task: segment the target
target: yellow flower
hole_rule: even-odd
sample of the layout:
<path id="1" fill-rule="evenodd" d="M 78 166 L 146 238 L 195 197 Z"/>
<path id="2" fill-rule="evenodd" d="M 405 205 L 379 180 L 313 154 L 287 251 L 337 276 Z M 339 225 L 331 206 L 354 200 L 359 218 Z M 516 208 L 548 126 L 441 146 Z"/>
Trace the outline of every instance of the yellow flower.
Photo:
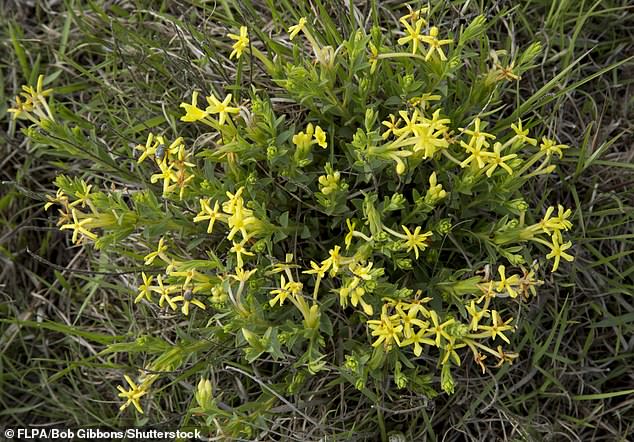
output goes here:
<path id="1" fill-rule="evenodd" d="M 289 39 L 292 41 L 298 34 L 300 32 L 303 30 L 307 22 L 307 21 L 306 17 L 301 17 L 297 25 L 290 26 L 288 30 L 289 35 Z"/>
<path id="2" fill-rule="evenodd" d="M 243 206 L 243 201 L 242 194 L 245 189 L 243 185 L 233 194 L 227 190 L 226 195 L 228 200 L 222 204 L 223 211 L 228 214 L 234 214 L 235 208 L 239 206 Z"/>
<path id="3" fill-rule="evenodd" d="M 320 126 L 316 126 L 314 136 L 315 140 L 319 146 L 325 149 L 327 148 L 327 143 L 326 134 Z"/>
<path id="4" fill-rule="evenodd" d="M 466 311 L 471 315 L 470 329 L 474 331 L 478 329 L 479 325 L 479 321 L 483 318 L 489 316 L 489 312 L 487 308 L 480 310 L 478 310 L 475 304 L 475 300 L 472 300 L 469 306 L 466 306 Z"/>
<path id="5" fill-rule="evenodd" d="M 233 246 L 231 247 L 230 251 L 236 253 L 237 263 L 237 267 L 241 267 L 243 266 L 243 262 L 242 255 L 249 256 L 254 256 L 254 253 L 248 251 L 243 245 L 247 242 L 244 240 L 240 243 L 233 242 Z"/>
<path id="6" fill-rule="evenodd" d="M 194 91 L 192 95 L 192 100 L 191 104 L 185 103 L 181 103 L 180 107 L 185 108 L 186 114 L 180 118 L 181 121 L 188 122 L 193 122 L 198 121 L 204 118 L 208 115 L 207 112 L 197 107 L 197 102 L 198 92 Z"/>
<path id="7" fill-rule="evenodd" d="M 15 98 L 15 107 L 8 109 L 8 112 L 13 114 L 11 119 L 15 120 L 23 116 L 22 114 L 26 114 L 27 119 L 29 112 L 33 111 L 33 103 L 31 99 L 27 98 L 23 101 L 21 96 L 17 95 Z"/>
<path id="8" fill-rule="evenodd" d="M 163 237 L 161 237 L 158 244 L 157 250 L 150 253 L 144 257 L 144 261 L 145 265 L 151 265 L 156 258 L 159 257 L 164 260 L 168 261 L 167 256 L 166 258 L 165 253 L 168 249 L 167 245 L 165 245 Z"/>
<path id="9" fill-rule="evenodd" d="M 498 166 L 502 167 L 509 175 L 513 174 L 512 168 L 504 162 L 517 157 L 517 154 L 512 154 L 501 156 L 501 151 L 503 147 L 501 143 L 496 142 L 493 148 L 493 152 L 486 158 L 486 162 L 490 164 L 486 171 L 486 175 L 490 178 Z"/>
<path id="10" fill-rule="evenodd" d="M 159 180 L 163 180 L 163 196 L 166 197 L 173 187 L 170 187 L 170 182 L 178 182 L 178 177 L 173 169 L 175 165 L 171 164 L 168 166 L 166 162 L 164 161 L 159 163 L 159 167 L 162 173 L 153 174 L 151 177 L 151 183 L 155 183 Z"/>
<path id="11" fill-rule="evenodd" d="M 291 285 L 293 281 L 286 282 L 284 275 L 280 275 L 280 288 L 269 291 L 271 295 L 275 295 L 275 297 L 269 301 L 269 305 L 272 307 L 278 302 L 281 307 L 291 292 L 291 288 L 296 293 L 301 292 L 302 287 L 300 282 L 300 286 L 295 285 Z"/>
<path id="12" fill-rule="evenodd" d="M 125 379 L 131 388 L 127 390 L 122 386 L 117 386 L 117 388 L 120 392 L 117 396 L 127 399 L 126 403 L 121 406 L 119 410 L 123 410 L 131 404 L 133 404 L 136 409 L 139 413 L 143 414 L 143 411 L 139 401 L 141 397 L 147 393 L 143 387 L 143 385 L 137 386 L 128 375 L 124 375 Z"/>
<path id="13" fill-rule="evenodd" d="M 204 310 L 206 309 L 205 305 L 200 301 L 194 298 L 193 299 L 193 294 L 191 290 L 186 290 L 183 294 L 172 298 L 172 302 L 183 302 L 181 310 L 184 315 L 187 316 L 189 312 L 190 306 L 192 304 Z"/>
<path id="14" fill-rule="evenodd" d="M 542 220 L 538 223 L 532 226 L 533 229 L 538 231 L 541 230 L 546 234 L 550 234 L 553 227 L 551 219 L 551 216 L 555 209 L 553 206 L 549 206 L 547 209 L 545 214 Z"/>
<path id="15" fill-rule="evenodd" d="M 235 269 L 235 275 L 230 273 L 229 277 L 239 282 L 243 283 L 247 281 L 251 276 L 257 272 L 257 268 L 247 271 L 240 267 L 239 267 Z"/>
<path id="16" fill-rule="evenodd" d="M 557 144 L 554 140 L 543 137 L 542 142 L 540 146 L 540 151 L 546 152 L 546 155 L 550 157 L 553 153 L 557 153 L 561 159 L 563 155 L 562 149 L 566 149 L 570 147 L 563 144 Z"/>
<path id="17" fill-rule="evenodd" d="M 373 314 L 373 307 L 366 302 L 362 297 L 366 294 L 366 290 L 362 287 L 358 286 L 350 291 L 351 304 L 355 307 L 359 304 L 361 305 L 363 310 L 365 314 L 369 315 L 369 316 Z"/>
<path id="18" fill-rule="evenodd" d="M 145 146 L 141 145 L 137 145 L 134 149 L 143 152 L 137 161 L 138 165 L 139 164 L 144 161 L 147 157 L 151 155 L 155 155 L 156 151 L 157 144 L 152 133 L 149 133 L 146 142 Z"/>
<path id="19" fill-rule="evenodd" d="M 394 128 L 393 133 L 397 136 L 405 135 L 414 133 L 419 124 L 419 116 L 418 109 L 415 109 L 410 118 L 407 111 L 399 111 L 399 115 L 405 124 L 403 128 Z"/>
<path id="20" fill-rule="evenodd" d="M 435 345 L 435 341 L 429 338 L 429 334 L 427 328 L 420 328 L 417 332 L 413 334 L 407 339 L 402 342 L 401 346 L 415 345 L 413 351 L 415 356 L 419 357 L 422 352 L 422 348 L 421 344 L 424 344 L 432 346 Z"/>
<path id="21" fill-rule="evenodd" d="M 414 325 L 418 327 L 422 330 L 426 330 L 429 325 L 429 323 L 418 318 L 419 309 L 411 308 L 406 312 L 404 306 L 398 305 L 396 307 L 397 314 L 400 316 L 401 323 L 403 324 L 403 336 L 406 338 L 410 338 L 414 335 L 414 331 L 413 327 Z M 405 345 L 405 341 L 403 344 Z"/>
<path id="22" fill-rule="evenodd" d="M 461 362 L 460 358 L 458 354 L 455 350 L 466 346 L 465 343 L 456 344 L 452 341 L 450 341 L 443 350 L 444 354 L 440 364 L 447 364 L 450 359 L 458 366 L 460 366 Z"/>
<path id="23" fill-rule="evenodd" d="M 572 223 L 568 219 L 572 213 L 571 209 L 565 209 L 562 205 L 558 204 L 558 215 L 552 218 L 551 223 L 553 230 L 554 228 L 553 236 L 557 237 L 560 243 L 563 241 L 561 230 L 565 230 L 566 231 L 572 228 Z"/>
<path id="24" fill-rule="evenodd" d="M 321 266 L 317 263 L 313 261 L 311 261 L 311 269 L 303 271 L 302 273 L 307 274 L 316 274 L 319 279 L 324 278 L 325 274 L 328 269 L 325 265 L 321 265 Z"/>
<path id="25" fill-rule="evenodd" d="M 209 104 L 205 111 L 210 114 L 219 114 L 219 125 L 223 126 L 227 118 L 227 114 L 233 113 L 234 114 L 239 113 L 239 108 L 229 106 L 232 96 L 232 94 L 228 94 L 221 103 L 213 94 L 206 98 Z"/>
<path id="26" fill-rule="evenodd" d="M 559 244 L 559 240 L 557 236 L 553 235 L 552 240 L 551 251 L 546 257 L 547 259 L 554 258 L 554 263 L 551 272 L 553 272 L 557 270 L 561 258 L 569 262 L 573 261 L 574 257 L 564 252 L 566 250 L 573 246 L 570 241 L 564 244 Z"/>
<path id="27" fill-rule="evenodd" d="M 415 23 L 413 27 L 407 22 L 401 22 L 405 28 L 406 32 L 406 36 L 399 38 L 397 42 L 400 45 L 404 45 L 411 41 L 412 47 L 412 54 L 416 53 L 418 49 L 418 46 L 422 38 L 420 34 L 422 26 L 426 23 L 424 19 L 418 19 Z"/>
<path id="28" fill-rule="evenodd" d="M 226 36 L 233 40 L 236 40 L 236 42 L 232 47 L 233 50 L 230 55 L 230 59 L 235 56 L 237 60 L 240 58 L 243 52 L 249 45 L 249 40 L 247 32 L 248 30 L 246 26 L 241 26 L 239 35 L 229 33 Z"/>
<path id="29" fill-rule="evenodd" d="M 292 137 L 292 141 L 300 151 L 309 148 L 313 142 L 314 126 L 310 122 L 306 128 L 306 133 L 302 131 L 296 134 Z"/>
<path id="30" fill-rule="evenodd" d="M 482 149 L 486 148 L 481 144 L 467 144 L 460 140 L 460 144 L 470 154 L 461 164 L 460 162 L 460 167 L 464 168 L 475 161 L 475 162 L 480 170 L 486 165 L 485 160 L 493 154 Z"/>
<path id="31" fill-rule="evenodd" d="M 212 232 L 215 221 L 221 217 L 220 208 L 218 201 L 215 202 L 213 209 L 210 206 L 210 199 L 200 199 L 201 210 L 193 220 L 195 222 L 210 220 L 207 229 L 207 234 Z"/>
<path id="32" fill-rule="evenodd" d="M 394 315 L 390 316 L 384 312 L 382 312 L 380 320 L 368 320 L 367 323 L 371 330 L 371 335 L 378 337 L 372 344 L 373 347 L 377 347 L 383 342 L 386 349 L 390 347 L 393 341 L 400 346 L 401 344 L 399 337 L 402 331 L 403 327 L 400 323 L 399 315 Z"/>
<path id="33" fill-rule="evenodd" d="M 455 319 L 449 319 L 441 324 L 437 314 L 434 310 L 430 310 L 430 318 L 434 326 L 428 329 L 436 334 L 434 342 L 437 347 L 441 347 L 441 338 L 443 337 L 447 340 L 451 342 L 452 338 L 444 329 L 451 324 L 455 323 Z"/>
<path id="34" fill-rule="evenodd" d="M 42 103 L 42 104 L 46 104 L 46 97 L 50 95 L 53 91 L 53 89 L 44 90 L 43 85 L 44 75 L 39 74 L 35 90 L 33 87 L 25 85 L 22 86 L 22 90 L 24 91 L 23 96 L 27 96 L 28 95 L 31 99 L 32 103 L 37 104 L 38 101 Z"/>
<path id="35" fill-rule="evenodd" d="M 256 218 L 254 217 L 251 210 L 244 207 L 241 201 L 241 204 L 236 206 L 233 210 L 233 214 L 226 220 L 231 230 L 227 235 L 227 239 L 232 240 L 236 233 L 240 232 L 243 240 L 247 240 L 251 236 L 247 230 L 247 228 L 255 226 L 256 228 L 251 231 L 257 230 L 257 226 L 261 222 Z"/>
<path id="36" fill-rule="evenodd" d="M 404 246 L 407 247 L 407 253 L 414 249 L 415 256 L 417 260 L 419 257 L 419 250 L 424 251 L 427 246 L 426 242 L 428 237 L 432 236 L 432 232 L 430 231 L 420 234 L 421 229 L 420 225 L 416 227 L 413 233 L 404 225 L 402 227 L 405 233 L 406 237 L 405 241 Z"/>
<path id="37" fill-rule="evenodd" d="M 505 323 L 501 318 L 499 314 L 496 310 L 492 310 L 492 326 L 480 326 L 479 329 L 488 331 L 483 336 L 490 336 L 494 339 L 499 335 L 501 339 L 510 344 L 510 340 L 503 334 L 504 331 L 508 331 L 513 329 L 513 327 L 509 325 L 513 318 L 509 318 Z"/>
<path id="38" fill-rule="evenodd" d="M 528 129 L 523 130 L 521 118 L 516 125 L 511 123 L 511 127 L 516 134 L 514 138 L 523 142 L 527 143 L 531 145 L 536 146 L 537 140 L 533 138 L 528 137 L 529 131 Z"/>
<path id="39" fill-rule="evenodd" d="M 505 274 L 505 266 L 501 264 L 498 268 L 498 272 L 501 279 L 498 283 L 496 290 L 497 292 L 501 293 L 505 291 L 511 296 L 509 297 L 516 298 L 518 294 L 515 289 L 519 285 L 520 281 L 519 275 L 513 275 L 507 278 Z"/>
<path id="40" fill-rule="evenodd" d="M 142 271 L 143 284 L 139 288 L 139 292 L 134 302 L 138 303 L 145 297 L 148 301 L 152 301 L 151 294 L 151 287 L 153 276 L 150 275 L 149 277 Z"/>
<path id="41" fill-rule="evenodd" d="M 174 301 L 170 296 L 174 289 L 174 287 L 170 286 L 164 286 L 161 274 L 157 278 L 158 287 L 152 289 L 160 295 L 159 303 L 159 307 L 163 308 L 163 306 L 166 301 L 173 310 L 177 310 L 177 306 Z"/>
<path id="42" fill-rule="evenodd" d="M 474 126 L 473 130 L 469 129 L 461 128 L 460 129 L 463 133 L 471 136 L 470 140 L 468 144 L 471 145 L 475 145 L 481 147 L 489 147 L 490 145 L 486 138 L 495 139 L 495 135 L 484 132 L 481 129 L 481 120 L 476 117 L 473 122 Z"/>
<path id="43" fill-rule="evenodd" d="M 399 125 L 401 121 L 400 118 L 398 121 L 396 118 L 393 114 L 389 114 L 389 119 L 382 122 L 382 124 L 386 126 L 387 130 L 381 134 L 383 139 L 387 139 L 389 137 L 390 133 L 394 133 L 399 130 Z"/>
<path id="44" fill-rule="evenodd" d="M 437 37 L 439 32 L 438 28 L 434 26 L 430 30 L 429 36 L 421 36 L 420 39 L 422 42 L 427 43 L 430 47 L 425 59 L 428 60 L 431 58 L 434 52 L 438 53 L 441 60 L 445 61 L 447 59 L 441 47 L 442 45 L 446 45 L 451 43 L 454 41 L 451 39 L 447 39 L 439 40 Z"/>
<path id="45" fill-rule="evenodd" d="M 488 283 L 479 284 L 478 286 L 483 293 L 481 297 L 475 303 L 480 303 L 484 300 L 486 300 L 485 304 L 489 302 L 490 299 L 495 298 L 497 294 L 495 290 L 493 281 L 489 281 Z"/>
<path id="46" fill-rule="evenodd" d="M 326 268 L 326 269 L 330 269 L 330 273 L 331 277 L 335 275 L 339 270 L 340 263 L 341 259 L 340 253 L 341 247 L 336 244 L 333 249 L 329 250 L 329 256 L 326 260 L 322 261 L 322 266 Z"/>
<path id="47" fill-rule="evenodd" d="M 60 227 L 60 230 L 73 229 L 72 242 L 76 244 L 78 243 L 78 235 L 81 233 L 83 237 L 87 237 L 93 240 L 97 240 L 98 236 L 83 226 L 95 220 L 92 218 L 85 218 L 79 221 L 77 215 L 78 212 L 73 207 L 72 212 L 73 223 L 64 225 Z"/>
<path id="48" fill-rule="evenodd" d="M 423 151 L 423 158 L 425 159 L 432 158 L 436 152 L 448 146 L 448 142 L 443 135 L 443 131 L 434 131 L 434 128 L 430 125 L 424 123 L 416 126 L 413 129 L 414 138 L 415 143 L 413 147 L 413 152 L 418 152 Z"/>
<path id="49" fill-rule="evenodd" d="M 76 200 L 69 204 L 69 207 L 73 207 L 77 205 L 81 204 L 83 209 L 88 203 L 92 207 L 90 204 L 90 191 L 93 185 L 89 185 L 82 180 L 80 184 L 81 190 L 76 191 L 75 194 Z"/>
<path id="50" fill-rule="evenodd" d="M 44 204 L 44 210 L 46 211 L 53 205 L 57 203 L 67 207 L 68 203 L 68 197 L 61 188 L 56 191 L 56 196 L 54 197 L 49 196 L 51 195 L 47 195 L 48 202 Z"/>
<path id="51" fill-rule="evenodd" d="M 48 105 L 46 97 L 52 93 L 53 89 L 43 90 L 43 84 L 44 76 L 40 75 L 37 80 L 37 84 L 35 88 L 25 85 L 21 86 L 23 91 L 19 95 L 15 97 L 15 108 L 9 108 L 8 112 L 13 114 L 12 119 L 25 118 L 39 124 L 44 120 L 49 120 L 54 121 L 53 115 Z"/>
<path id="52" fill-rule="evenodd" d="M 346 223 L 349 230 L 348 234 L 346 234 L 344 241 L 347 250 L 351 244 L 355 231 L 355 229 L 356 223 L 350 220 L 351 219 L 346 219 Z"/>
<path id="53" fill-rule="evenodd" d="M 416 312 L 421 314 L 426 317 L 429 317 L 429 311 L 424 305 L 433 299 L 431 297 L 427 297 L 419 299 L 421 292 L 419 289 L 416 294 L 416 298 L 407 303 L 401 303 L 400 308 L 403 310 L 413 310 Z"/>

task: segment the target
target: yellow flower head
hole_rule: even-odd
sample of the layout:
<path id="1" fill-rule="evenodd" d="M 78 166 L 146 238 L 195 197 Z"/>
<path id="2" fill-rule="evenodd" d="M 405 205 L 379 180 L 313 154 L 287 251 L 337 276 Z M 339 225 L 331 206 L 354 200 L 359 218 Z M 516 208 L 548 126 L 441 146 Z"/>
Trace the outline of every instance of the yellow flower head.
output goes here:
<path id="1" fill-rule="evenodd" d="M 165 161 L 159 162 L 159 167 L 162 173 L 153 174 L 150 178 L 151 183 L 155 183 L 159 181 L 159 180 L 163 180 L 163 197 L 167 196 L 174 187 L 169 185 L 172 182 L 176 183 L 178 181 L 178 177 L 174 170 L 174 164 L 167 165 Z"/>
<path id="2" fill-rule="evenodd" d="M 428 36 L 421 36 L 420 39 L 422 42 L 427 43 L 430 47 L 426 56 L 424 59 L 429 60 L 432 56 L 435 51 L 442 60 L 446 62 L 447 58 L 440 46 L 449 44 L 454 41 L 451 39 L 444 39 L 440 40 L 437 38 L 439 33 L 439 29 L 435 26 L 431 28 Z"/>
<path id="3" fill-rule="evenodd" d="M 507 164 L 505 162 L 514 158 L 517 157 L 517 154 L 509 154 L 501 157 L 501 150 L 503 149 L 503 145 L 497 141 L 494 145 L 493 152 L 485 159 L 489 166 L 486 171 L 486 176 L 491 177 L 493 173 L 499 165 L 504 170 L 510 175 L 514 174 L 512 168 Z"/>
<path id="4" fill-rule="evenodd" d="M 411 42 L 412 54 L 414 54 L 417 52 L 419 44 L 423 37 L 420 35 L 422 26 L 426 23 L 424 19 L 418 19 L 413 26 L 406 22 L 402 22 L 405 28 L 406 32 L 406 36 L 399 38 L 397 42 L 400 45 L 404 45 Z"/>
<path id="5" fill-rule="evenodd" d="M 69 229 L 73 229 L 72 242 L 77 245 L 79 241 L 79 234 L 81 233 L 83 238 L 87 237 L 93 240 L 93 241 L 97 239 L 97 235 L 92 232 L 85 227 L 85 225 L 90 223 L 95 220 L 92 218 L 85 218 L 80 221 L 78 219 L 78 213 L 74 207 L 71 213 L 72 213 L 73 223 L 66 224 L 60 227 L 60 230 Z"/>
<path id="6" fill-rule="evenodd" d="M 404 244 L 405 247 L 407 247 L 407 252 L 414 250 L 415 255 L 417 260 L 419 257 L 419 250 L 421 251 L 425 250 L 427 246 L 426 242 L 428 237 L 432 236 L 432 232 L 430 231 L 420 234 L 421 229 L 418 225 L 412 233 L 407 227 L 403 225 L 402 227 L 405 233 L 406 237 Z"/>
<path id="7" fill-rule="evenodd" d="M 326 134 L 320 126 L 316 126 L 314 136 L 315 140 L 319 146 L 325 149 L 327 148 L 327 139 Z"/>
<path id="8" fill-rule="evenodd" d="M 551 272 L 555 272 L 558 268 L 561 258 L 569 262 L 574 260 L 573 256 L 563 252 L 573 246 L 570 241 L 564 244 L 560 244 L 557 236 L 553 235 L 552 239 L 551 252 L 545 257 L 549 259 L 554 257 L 554 263 Z"/>
<path id="9" fill-rule="evenodd" d="M 209 104 L 205 111 L 210 114 L 219 114 L 219 122 L 218 122 L 221 126 L 225 123 L 228 114 L 232 113 L 234 114 L 239 113 L 239 108 L 229 106 L 232 96 L 232 94 L 228 94 L 222 102 L 217 99 L 214 94 L 212 94 L 206 98 Z"/>
<path id="10" fill-rule="evenodd" d="M 237 60 L 240 58 L 243 52 L 249 45 L 248 30 L 246 26 L 241 26 L 239 35 L 229 33 L 226 36 L 233 40 L 236 40 L 232 47 L 233 50 L 230 55 L 230 59 L 235 56 Z"/>
<path id="11" fill-rule="evenodd" d="M 139 413 L 143 414 L 143 411 L 139 401 L 141 397 L 147 393 L 143 384 L 139 386 L 127 375 L 123 375 L 130 387 L 128 391 L 122 386 L 117 386 L 117 389 L 121 392 L 117 395 L 127 400 L 120 408 L 120 410 L 124 410 L 126 408 L 132 403 L 136 409 Z"/>
<path id="12" fill-rule="evenodd" d="M 169 259 L 164 258 L 168 248 L 163 237 L 161 237 L 157 246 L 157 250 L 150 253 L 144 257 L 144 261 L 145 265 L 151 265 L 156 258 L 160 257 L 166 261 Z"/>
<path id="13" fill-rule="evenodd" d="M 213 209 L 211 208 L 209 199 L 200 199 L 201 210 L 193 220 L 195 222 L 205 221 L 208 220 L 209 222 L 207 229 L 207 233 L 212 233 L 213 227 L 216 220 L 222 217 L 222 215 L 220 212 L 220 206 L 218 202 L 219 201 L 215 201 Z"/>
<path id="14" fill-rule="evenodd" d="M 192 95 L 192 100 L 191 104 L 185 103 L 181 103 L 180 107 L 185 108 L 186 114 L 180 118 L 181 121 L 188 122 L 193 122 L 201 120 L 207 116 L 207 112 L 197 107 L 197 102 L 198 92 L 194 91 Z"/>
<path id="15" fill-rule="evenodd" d="M 194 298 L 193 295 L 192 290 L 186 290 L 183 294 L 172 298 L 172 302 L 182 302 L 183 304 L 181 310 L 184 315 L 187 317 L 190 309 L 190 305 L 194 305 L 198 307 L 203 310 L 206 309 L 205 305 L 200 301 Z"/>
<path id="16" fill-rule="evenodd" d="M 537 140 L 528 136 L 529 130 L 524 128 L 523 130 L 521 118 L 516 125 L 511 123 L 511 128 L 516 134 L 514 138 L 522 142 L 527 143 L 533 146 L 536 146 Z"/>
<path id="17" fill-rule="evenodd" d="M 388 349 L 394 341 L 399 347 L 401 344 L 400 337 L 404 328 L 400 323 L 400 319 L 399 315 L 393 315 L 391 316 L 384 312 L 381 315 L 380 320 L 370 320 L 366 322 L 371 330 L 371 335 L 378 337 L 372 344 L 373 347 L 377 347 L 382 343 L 384 343 L 384 347 Z"/>
<path id="18" fill-rule="evenodd" d="M 14 114 L 12 115 L 13 121 L 20 117 L 28 115 L 29 112 L 33 111 L 33 103 L 30 98 L 27 98 L 23 101 L 22 97 L 18 95 L 15 98 L 15 107 L 8 109 L 8 112 Z"/>
<path id="19" fill-rule="evenodd" d="M 289 39 L 292 41 L 304 28 L 307 22 L 307 21 L 306 17 L 301 17 L 297 25 L 290 26 L 288 30 L 289 35 Z"/>
<path id="20" fill-rule="evenodd" d="M 145 297 L 148 301 L 152 301 L 151 294 L 151 288 L 153 277 L 151 274 L 149 277 L 143 272 L 142 273 L 143 284 L 139 288 L 139 292 L 137 296 L 133 302 L 138 303 Z"/>
<path id="21" fill-rule="evenodd" d="M 540 151 L 546 152 L 546 155 L 549 157 L 554 153 L 558 154 L 561 159 L 563 155 L 562 149 L 569 149 L 569 146 L 562 144 L 556 144 L 556 141 L 543 137 L 542 142 L 540 146 Z"/>

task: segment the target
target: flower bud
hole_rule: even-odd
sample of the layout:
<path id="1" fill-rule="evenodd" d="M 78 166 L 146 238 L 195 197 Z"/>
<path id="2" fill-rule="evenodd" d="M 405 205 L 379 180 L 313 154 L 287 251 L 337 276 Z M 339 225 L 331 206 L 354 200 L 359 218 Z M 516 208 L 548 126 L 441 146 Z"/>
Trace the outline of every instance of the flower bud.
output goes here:
<path id="1" fill-rule="evenodd" d="M 267 159 L 270 160 L 274 159 L 277 156 L 278 150 L 277 146 L 271 145 L 267 147 Z"/>
<path id="2" fill-rule="evenodd" d="M 365 114 L 365 119 L 364 121 L 366 130 L 368 131 L 372 130 L 373 127 L 376 121 L 377 116 L 373 109 L 371 108 L 367 108 Z"/>
<path id="3" fill-rule="evenodd" d="M 346 359 L 344 363 L 344 367 L 349 370 L 352 371 L 356 371 L 358 367 L 358 362 L 355 356 L 347 355 L 346 354 Z"/>
<path id="4" fill-rule="evenodd" d="M 401 259 L 397 259 L 395 263 L 397 267 L 403 270 L 411 270 L 412 268 L 412 263 L 411 259 L 407 258 L 403 258 Z"/>
<path id="5" fill-rule="evenodd" d="M 450 219 L 449 218 L 445 218 L 441 220 L 440 221 L 436 227 L 436 231 L 441 234 L 446 234 L 450 232 L 452 228 L 452 224 Z"/>
<path id="6" fill-rule="evenodd" d="M 197 389 L 195 396 L 196 401 L 199 407 L 203 409 L 208 409 L 212 404 L 211 402 L 213 398 L 212 395 L 212 386 L 211 381 L 207 379 L 201 378 L 198 384 Z"/>

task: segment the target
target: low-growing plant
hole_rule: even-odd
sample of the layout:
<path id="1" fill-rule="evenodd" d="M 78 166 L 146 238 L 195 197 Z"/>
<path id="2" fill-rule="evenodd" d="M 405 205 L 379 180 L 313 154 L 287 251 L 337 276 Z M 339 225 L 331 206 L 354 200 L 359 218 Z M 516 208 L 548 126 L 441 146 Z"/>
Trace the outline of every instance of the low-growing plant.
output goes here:
<path id="1" fill-rule="evenodd" d="M 53 101 L 43 78 L 17 96 L 13 115 L 32 123 L 25 131 L 33 141 L 93 160 L 101 176 L 57 176 L 58 194 L 50 196 L 45 208 L 57 207 L 59 229 L 70 231 L 73 244 L 90 244 L 134 269 L 125 293 L 137 306 L 138 315 L 151 315 L 157 322 L 178 321 L 173 342 L 147 336 L 110 346 L 106 351 L 148 355 L 141 373 L 125 375 L 126 384 L 119 387 L 122 410 L 131 405 L 142 414 L 161 378 L 198 383 L 185 423 L 205 423 L 216 435 L 250 437 L 267 428 L 267 417 L 285 402 L 284 395 L 309 392 L 311 397 L 339 385 L 350 386 L 374 404 L 379 397 L 405 393 L 429 399 L 454 392 L 456 369 L 474 363 L 484 372 L 517 359 L 510 341 L 522 303 L 536 295 L 546 260 L 552 260 L 551 272 L 557 271 L 561 260 L 572 261 L 564 234 L 570 227 L 571 210 L 562 207 L 530 207 L 522 194 L 527 182 L 552 173 L 566 146 L 546 136 L 538 117 L 527 119 L 514 109 L 508 96 L 541 50 L 535 43 L 520 53 L 490 48 L 482 15 L 451 33 L 434 22 L 433 11 L 409 8 L 394 39 L 375 24 L 369 31 L 357 25 L 345 36 L 325 18 L 302 17 L 283 35 L 271 39 L 259 30 L 242 26 L 227 36 L 229 57 L 236 59 L 238 73 L 263 71 L 279 89 L 232 88 L 193 92 L 180 113 L 182 137 L 154 129 L 137 145 L 96 149 L 98 133 L 81 128 L 62 103 Z M 243 379 L 230 386 L 220 381 L 222 370 Z"/>

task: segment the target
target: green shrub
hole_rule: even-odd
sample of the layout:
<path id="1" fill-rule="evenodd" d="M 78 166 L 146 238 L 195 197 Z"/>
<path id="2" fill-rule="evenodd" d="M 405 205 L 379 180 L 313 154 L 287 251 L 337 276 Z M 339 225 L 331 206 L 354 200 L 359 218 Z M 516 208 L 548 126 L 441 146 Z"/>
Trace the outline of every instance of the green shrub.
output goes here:
<path id="1" fill-rule="evenodd" d="M 479 16 L 453 36 L 434 26 L 426 10 L 411 11 L 400 19 L 402 37 L 393 41 L 376 26 L 367 33 L 360 28 L 344 37 L 329 25 L 320 30 L 305 17 L 276 40 L 257 40 L 246 27 L 228 36 L 239 74 L 251 64 L 260 67 L 282 90 L 210 91 L 202 108 L 196 90 L 181 114 L 183 136 L 172 139 L 155 129 L 137 146 L 110 150 L 97 147 L 98 134 L 76 126 L 63 104 L 52 101 L 41 77 L 36 87 L 25 87 L 11 112 L 33 123 L 25 132 L 35 141 L 74 155 L 81 151 L 99 165 L 102 177 L 57 177 L 58 192 L 45 207 L 58 206 L 60 229 L 72 231 L 72 243 L 88 243 L 138 269 L 131 298 L 138 306 L 138 315 L 153 315 L 154 321 L 179 323 L 172 343 L 148 335 L 113 345 L 107 351 L 149 355 L 138 377 L 126 375 L 127 387 L 120 386 L 121 409 L 133 404 L 140 414 L 159 380 L 178 372 L 177 380 L 194 379 L 199 385 L 189 410 L 193 423 L 204 423 L 219 434 L 249 437 L 267 426 L 266 418 L 286 395 L 347 384 L 374 403 L 379 395 L 410 394 L 430 398 L 455 391 L 454 369 L 473 360 L 483 371 L 512 362 L 518 355 L 508 348 L 519 303 L 535 295 L 545 258 L 553 260 L 552 271 L 564 260 L 572 260 L 563 233 L 571 228 L 571 211 L 561 207 L 529 207 L 522 194 L 527 181 L 552 173 L 566 146 L 544 136 L 538 142 L 539 118 L 523 121 L 509 103 L 509 92 L 540 52 L 538 43 L 515 55 L 489 48 L 484 17 Z M 236 393 L 218 382 L 220 369 L 245 377 L 249 384 Z"/>

